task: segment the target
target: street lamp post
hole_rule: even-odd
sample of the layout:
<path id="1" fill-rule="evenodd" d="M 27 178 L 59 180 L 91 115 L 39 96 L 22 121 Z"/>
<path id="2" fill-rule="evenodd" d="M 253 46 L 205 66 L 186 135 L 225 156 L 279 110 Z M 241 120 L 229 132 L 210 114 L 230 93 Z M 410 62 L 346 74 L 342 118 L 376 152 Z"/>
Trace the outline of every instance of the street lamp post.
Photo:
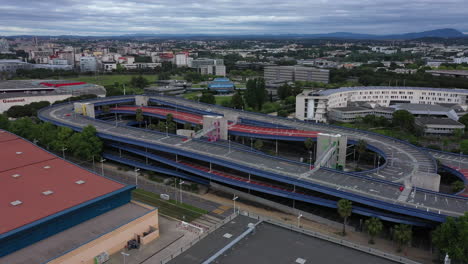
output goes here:
<path id="1" fill-rule="evenodd" d="M 67 159 L 65 157 L 65 150 L 67 150 L 67 148 L 63 147 L 62 146 L 63 159 Z"/>
<path id="2" fill-rule="evenodd" d="M 186 183 L 184 182 L 186 181 L 181 181 L 179 182 L 180 192 L 179 190 L 180 196 L 180 202 L 182 205 L 182 184 Z"/>
<path id="3" fill-rule="evenodd" d="M 298 228 L 300 228 L 300 219 L 301 219 L 303 215 L 301 214 L 299 214 L 297 218 L 298 220 Z"/>
<path id="4" fill-rule="evenodd" d="M 126 262 L 126 257 L 130 256 L 130 254 L 123 252 L 121 252 L 121 253 L 123 257 L 123 263 L 125 264 Z"/>
<path id="5" fill-rule="evenodd" d="M 138 172 L 141 170 L 139 168 L 135 168 L 134 170 L 135 174 L 135 184 L 138 188 Z"/>
<path id="6" fill-rule="evenodd" d="M 234 213 L 236 213 L 236 201 L 239 197 L 235 195 L 234 196 L 232 200 L 233 200 Z"/>
<path id="7" fill-rule="evenodd" d="M 102 159 L 100 160 L 101 164 L 101 175 L 104 176 L 104 169 L 103 165 L 106 160 L 107 159 Z"/>

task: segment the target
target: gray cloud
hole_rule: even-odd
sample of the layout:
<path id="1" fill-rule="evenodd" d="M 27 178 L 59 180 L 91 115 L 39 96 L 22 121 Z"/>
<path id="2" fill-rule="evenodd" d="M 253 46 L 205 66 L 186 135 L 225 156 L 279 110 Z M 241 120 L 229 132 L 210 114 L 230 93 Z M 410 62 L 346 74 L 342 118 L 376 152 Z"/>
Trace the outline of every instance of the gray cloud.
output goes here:
<path id="1" fill-rule="evenodd" d="M 105 35 L 139 33 L 201 33 L 214 34 L 218 33 L 233 34 L 321 33 L 343 31 L 362 33 L 387 34 L 427 30 L 449 27 L 468 32 L 468 6 L 465 0 L 317 0 L 238 0 L 234 1 L 224 0 L 207 0 L 203 1 L 185 0 L 146 0 L 134 1 L 112 0 L 0 0 L 0 35 L 32 34 L 41 35 L 71 34 L 78 35 Z"/>

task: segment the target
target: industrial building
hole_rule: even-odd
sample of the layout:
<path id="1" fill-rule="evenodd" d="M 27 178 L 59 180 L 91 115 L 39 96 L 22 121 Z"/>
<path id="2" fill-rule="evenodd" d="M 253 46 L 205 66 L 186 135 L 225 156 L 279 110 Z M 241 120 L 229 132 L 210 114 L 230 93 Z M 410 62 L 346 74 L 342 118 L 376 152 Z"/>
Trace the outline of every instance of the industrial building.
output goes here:
<path id="1" fill-rule="evenodd" d="M 76 82 L 52 80 L 11 80 L 9 81 L 0 81 L 0 114 L 6 111 L 11 107 L 17 105 L 26 105 L 34 102 L 47 101 L 51 103 L 57 101 L 66 99 L 70 97 L 89 94 L 93 94 L 99 97 L 104 97 L 106 94 L 106 90 L 103 86 L 81 82 Z"/>
<path id="2" fill-rule="evenodd" d="M 350 103 L 357 102 L 364 102 L 375 103 L 382 107 L 388 107 L 392 105 L 403 104 L 424 105 L 419 107 L 423 111 L 427 111 L 427 105 L 457 105 L 466 111 L 468 90 L 463 89 L 459 89 L 415 87 L 397 87 L 375 86 L 370 86 L 366 87 L 345 87 L 337 89 L 331 89 L 319 91 L 306 91 L 296 97 L 296 112 L 295 116 L 298 120 L 321 122 L 327 122 L 329 118 L 329 111 L 333 108 L 341 108 L 351 106 Z"/>
<path id="3" fill-rule="evenodd" d="M 135 188 L 98 175 L 62 159 L 11 133 L 0 129 L 0 157 L 3 161 L 0 165 L 0 207 L 2 214 L 0 229 L 0 262 L 12 264 L 23 263 L 103 263 L 108 256 L 124 248 L 127 242 L 134 239 L 143 245 L 159 236 L 158 214 L 155 208 L 139 203 L 131 202 L 131 191 Z"/>
<path id="4" fill-rule="evenodd" d="M 301 81 L 329 83 L 329 70 L 313 68 L 312 67 L 294 66 L 268 66 L 264 68 L 264 79 L 268 82 L 275 82 L 282 81 L 280 82 Z"/>

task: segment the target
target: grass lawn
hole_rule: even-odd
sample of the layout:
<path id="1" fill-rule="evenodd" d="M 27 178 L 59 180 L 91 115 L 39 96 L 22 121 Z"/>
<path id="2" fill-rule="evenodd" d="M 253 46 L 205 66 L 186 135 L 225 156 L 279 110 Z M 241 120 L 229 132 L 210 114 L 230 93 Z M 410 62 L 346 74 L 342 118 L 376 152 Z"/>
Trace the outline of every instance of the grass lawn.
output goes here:
<path id="1" fill-rule="evenodd" d="M 126 84 L 130 83 L 131 78 L 137 76 L 139 76 L 139 74 L 123 74 L 119 75 L 104 75 L 90 76 L 68 77 L 63 78 L 61 79 L 68 80 L 72 80 L 91 83 L 100 85 L 104 86 L 108 86 L 112 85 L 116 82 L 119 82 L 121 84 Z M 153 74 L 149 75 L 141 75 L 144 77 L 151 83 L 154 83 L 157 79 L 157 75 Z"/>
<path id="2" fill-rule="evenodd" d="M 181 204 L 173 200 L 165 201 L 167 200 L 160 199 L 159 195 L 154 193 L 139 189 L 132 191 L 132 198 L 135 200 L 140 201 L 153 206 L 157 207 L 160 213 L 183 221 L 185 216 L 185 221 L 190 222 L 199 217 L 203 215 L 208 213 L 208 211 L 183 203 Z"/>
<path id="3" fill-rule="evenodd" d="M 231 101 L 232 97 L 232 95 L 228 95 L 230 96 L 215 96 L 216 104 L 218 105 L 222 105 L 224 103 L 229 103 Z"/>
<path id="4" fill-rule="evenodd" d="M 197 92 L 193 92 L 185 93 L 183 96 L 183 98 L 191 100 L 193 100 L 194 97 L 201 95 L 201 92 L 199 92 L 195 91 Z"/>

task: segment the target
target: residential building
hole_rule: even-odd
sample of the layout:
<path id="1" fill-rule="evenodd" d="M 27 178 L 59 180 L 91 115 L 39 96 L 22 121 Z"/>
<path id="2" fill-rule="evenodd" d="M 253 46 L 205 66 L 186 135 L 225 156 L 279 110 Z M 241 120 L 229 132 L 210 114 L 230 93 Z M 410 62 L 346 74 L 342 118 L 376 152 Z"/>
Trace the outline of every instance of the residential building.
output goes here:
<path id="1" fill-rule="evenodd" d="M 188 66 L 188 54 L 184 52 L 185 53 L 177 53 L 175 57 L 175 63 L 177 67 L 184 67 Z"/>

